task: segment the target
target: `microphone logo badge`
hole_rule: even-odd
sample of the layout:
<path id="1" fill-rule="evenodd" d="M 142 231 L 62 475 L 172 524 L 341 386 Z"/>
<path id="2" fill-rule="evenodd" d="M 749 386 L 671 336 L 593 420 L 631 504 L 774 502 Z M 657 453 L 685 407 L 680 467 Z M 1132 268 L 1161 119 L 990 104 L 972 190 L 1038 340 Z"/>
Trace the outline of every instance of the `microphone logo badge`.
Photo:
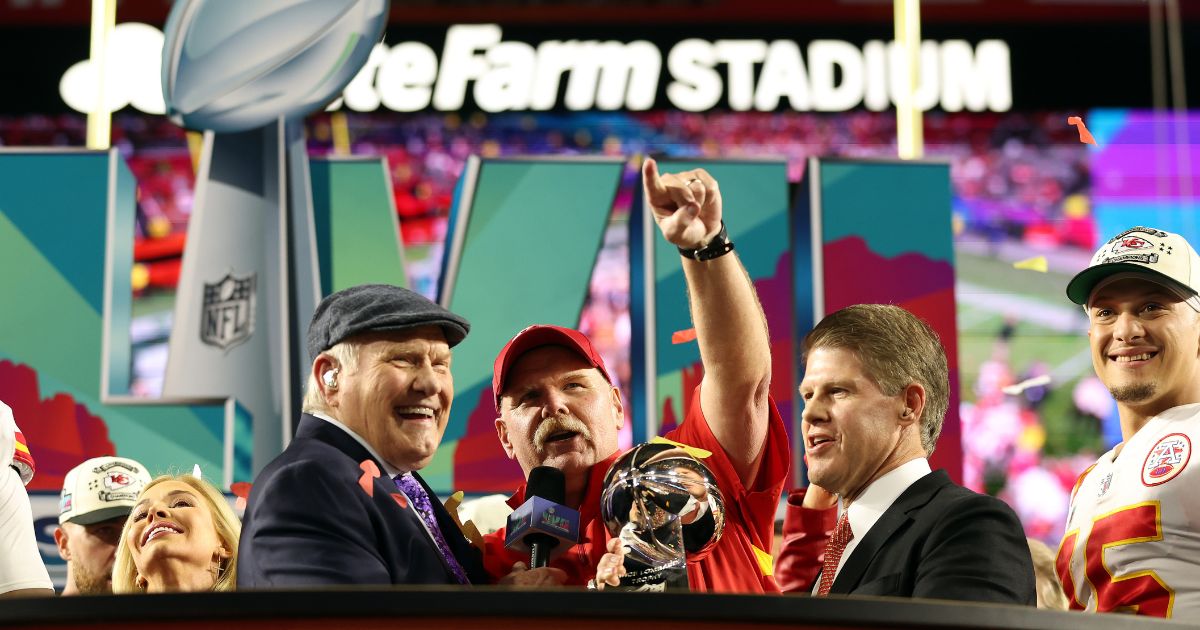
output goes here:
<path id="1" fill-rule="evenodd" d="M 529 568 L 546 567 L 552 557 L 562 554 L 578 542 L 579 526 L 579 515 L 577 511 L 563 505 L 565 490 L 565 478 L 561 470 L 552 467 L 540 466 L 530 470 L 526 490 L 527 500 L 507 517 L 505 547 L 523 554 L 529 553 Z"/>
<path id="2" fill-rule="evenodd" d="M 541 523 L 545 525 L 556 529 L 565 533 L 570 532 L 570 520 L 554 513 L 554 508 L 549 508 L 542 514 Z"/>

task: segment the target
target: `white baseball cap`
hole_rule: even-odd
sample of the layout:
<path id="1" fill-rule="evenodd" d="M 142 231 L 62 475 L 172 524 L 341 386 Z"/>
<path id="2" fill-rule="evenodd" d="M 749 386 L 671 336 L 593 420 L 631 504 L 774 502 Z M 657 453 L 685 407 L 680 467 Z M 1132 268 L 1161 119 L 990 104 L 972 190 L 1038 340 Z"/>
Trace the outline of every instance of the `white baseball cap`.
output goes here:
<path id="1" fill-rule="evenodd" d="M 69 522 L 85 525 L 128 515 L 145 485 L 152 480 L 144 465 L 127 458 L 106 456 L 86 460 L 68 472 L 65 478 L 60 503 L 59 524 Z"/>
<path id="2" fill-rule="evenodd" d="M 1136 275 L 1171 289 L 1195 307 L 1196 297 L 1200 292 L 1200 256 L 1182 236 L 1149 227 L 1137 226 L 1124 231 L 1105 243 L 1092 257 L 1089 267 L 1077 274 L 1069 283 L 1066 290 L 1068 298 L 1074 303 L 1085 306 L 1095 289 L 1116 274 L 1124 276 Z"/>

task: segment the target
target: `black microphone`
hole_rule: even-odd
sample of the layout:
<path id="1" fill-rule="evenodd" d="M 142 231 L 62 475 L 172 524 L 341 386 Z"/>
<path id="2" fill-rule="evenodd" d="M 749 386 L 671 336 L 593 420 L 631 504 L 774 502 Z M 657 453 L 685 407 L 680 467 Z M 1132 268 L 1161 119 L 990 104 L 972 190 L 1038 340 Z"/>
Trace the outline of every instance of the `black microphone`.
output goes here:
<path id="1" fill-rule="evenodd" d="M 541 466 L 531 469 L 526 488 L 526 502 L 514 511 L 508 518 L 505 544 L 506 548 L 530 553 L 530 569 L 547 566 L 551 557 L 559 554 L 578 541 L 579 515 L 577 511 L 562 505 L 565 501 L 565 477 L 562 471 L 553 467 Z M 563 541 L 571 544 L 561 545 Z"/>

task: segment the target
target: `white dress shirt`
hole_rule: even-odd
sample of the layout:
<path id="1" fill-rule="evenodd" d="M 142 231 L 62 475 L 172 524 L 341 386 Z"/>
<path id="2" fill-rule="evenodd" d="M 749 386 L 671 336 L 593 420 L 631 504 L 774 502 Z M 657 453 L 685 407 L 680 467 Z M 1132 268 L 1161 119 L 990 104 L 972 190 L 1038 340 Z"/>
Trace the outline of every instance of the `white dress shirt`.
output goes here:
<path id="1" fill-rule="evenodd" d="M 918 480 L 931 473 L 931 469 L 926 458 L 916 458 L 890 471 L 871 483 L 847 509 L 840 501 L 838 516 L 840 521 L 842 514 L 847 513 L 853 537 L 844 550 L 835 573 L 835 579 L 858 544 L 899 496 Z M 814 586 L 814 594 L 820 583 L 819 579 Z"/>

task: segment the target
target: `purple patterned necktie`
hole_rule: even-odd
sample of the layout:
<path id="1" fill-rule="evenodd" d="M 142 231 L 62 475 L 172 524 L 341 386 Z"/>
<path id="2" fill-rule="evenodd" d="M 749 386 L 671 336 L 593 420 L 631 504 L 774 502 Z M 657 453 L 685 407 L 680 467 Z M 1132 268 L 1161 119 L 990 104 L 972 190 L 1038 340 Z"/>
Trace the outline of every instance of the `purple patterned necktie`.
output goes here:
<path id="1" fill-rule="evenodd" d="M 406 473 L 398 476 L 394 480 L 396 485 L 412 502 L 414 508 L 425 524 L 443 558 L 460 584 L 470 584 L 469 580 L 466 575 L 464 570 L 452 552 L 439 527 L 433 511 L 430 498 L 420 483 L 410 474 Z"/>

